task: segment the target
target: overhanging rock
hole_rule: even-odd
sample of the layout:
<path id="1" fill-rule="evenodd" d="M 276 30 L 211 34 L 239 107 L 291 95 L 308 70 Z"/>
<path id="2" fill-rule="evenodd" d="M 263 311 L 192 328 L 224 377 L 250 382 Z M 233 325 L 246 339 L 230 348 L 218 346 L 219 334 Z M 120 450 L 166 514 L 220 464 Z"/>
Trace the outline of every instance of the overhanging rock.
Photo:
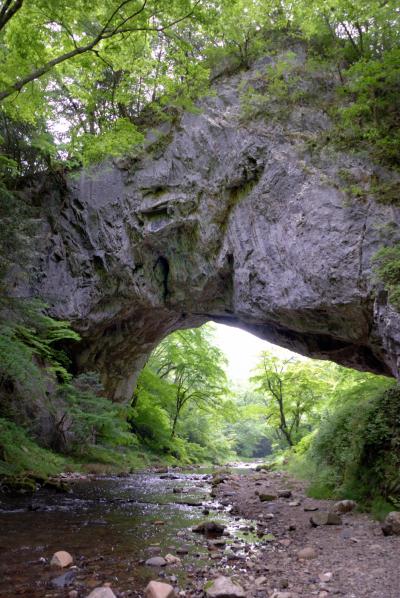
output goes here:
<path id="1" fill-rule="evenodd" d="M 377 203 L 372 197 L 362 200 L 348 196 L 339 173 L 345 168 L 361 178 L 372 172 L 373 166 L 355 156 L 326 150 L 310 154 L 306 141 L 324 134 L 331 124 L 318 108 L 298 108 L 288 113 L 284 123 L 261 115 L 251 121 L 242 119 L 239 94 L 241 79 L 253 76 L 250 72 L 219 80 L 213 96 L 200 102 L 200 112 L 184 114 L 178 125 L 168 127 L 139 157 L 110 162 L 69 178 L 64 189 L 49 185 L 41 190 L 43 224 L 37 256 L 25 293 L 44 296 L 55 316 L 69 320 L 84 338 L 75 356 L 78 369 L 100 370 L 108 395 L 117 400 L 130 398 L 137 374 L 151 351 L 164 336 L 178 328 L 196 326 L 210 319 L 245 328 L 259 336 L 303 354 L 330 359 L 352 367 L 396 376 L 399 371 L 400 341 L 400 317 L 387 303 L 386 293 L 376 287 L 371 270 L 371 257 L 379 247 L 399 239 L 399 209 Z"/>

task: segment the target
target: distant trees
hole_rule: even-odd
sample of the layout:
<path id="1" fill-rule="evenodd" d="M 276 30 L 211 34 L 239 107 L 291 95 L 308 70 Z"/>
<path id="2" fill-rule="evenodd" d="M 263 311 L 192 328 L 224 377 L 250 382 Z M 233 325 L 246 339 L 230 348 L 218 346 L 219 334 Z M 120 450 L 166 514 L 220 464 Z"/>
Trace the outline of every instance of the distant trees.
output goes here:
<path id="1" fill-rule="evenodd" d="M 263 402 L 268 426 L 275 430 L 277 437 L 289 447 L 294 446 L 316 421 L 317 414 L 321 407 L 321 403 L 328 395 L 327 381 L 320 363 L 292 358 L 282 359 L 268 352 L 263 352 L 255 370 L 255 374 L 251 379 Z"/>
<path id="2" fill-rule="evenodd" d="M 177 454 L 196 453 L 207 447 L 214 454 L 227 454 L 232 447 L 225 430 L 225 422 L 231 418 L 235 408 L 229 397 L 228 383 L 224 367 L 225 363 L 225 356 L 213 343 L 213 333 L 210 324 L 199 328 L 179 331 L 166 337 L 154 351 L 139 378 L 133 401 L 134 415 L 131 420 L 133 430 L 159 450 L 166 450 Z"/>
<path id="3" fill-rule="evenodd" d="M 203 409 L 211 405 L 217 405 L 222 396 L 227 395 L 227 380 L 224 365 L 225 359 L 221 351 L 211 343 L 210 334 L 208 327 L 199 328 L 176 332 L 163 341 L 153 355 L 149 365 L 156 370 L 158 375 L 170 383 L 174 399 L 170 409 L 171 421 L 171 439 L 175 436 L 177 423 L 183 409 L 193 404 L 199 409 Z"/>

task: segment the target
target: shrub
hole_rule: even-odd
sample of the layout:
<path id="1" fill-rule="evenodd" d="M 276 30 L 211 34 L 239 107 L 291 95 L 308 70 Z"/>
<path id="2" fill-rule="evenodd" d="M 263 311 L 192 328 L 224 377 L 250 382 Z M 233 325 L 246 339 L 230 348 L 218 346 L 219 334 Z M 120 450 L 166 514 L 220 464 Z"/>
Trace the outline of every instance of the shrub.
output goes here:
<path id="1" fill-rule="evenodd" d="M 384 284 L 385 288 L 388 292 L 388 297 L 391 304 L 398 310 L 400 310 L 400 244 L 397 244 L 392 247 L 383 247 L 377 252 L 373 258 L 373 262 L 375 263 L 375 272 L 379 280 Z"/>
<path id="2" fill-rule="evenodd" d="M 370 505 L 379 498 L 396 505 L 400 503 L 400 388 L 388 379 L 377 378 L 375 382 L 370 379 L 358 388 L 356 392 L 352 391 L 336 409 L 333 413 L 326 415 L 308 450 L 305 454 L 305 459 L 310 461 L 313 471 L 313 483 L 309 493 L 321 497 L 328 494 L 352 498 Z"/>

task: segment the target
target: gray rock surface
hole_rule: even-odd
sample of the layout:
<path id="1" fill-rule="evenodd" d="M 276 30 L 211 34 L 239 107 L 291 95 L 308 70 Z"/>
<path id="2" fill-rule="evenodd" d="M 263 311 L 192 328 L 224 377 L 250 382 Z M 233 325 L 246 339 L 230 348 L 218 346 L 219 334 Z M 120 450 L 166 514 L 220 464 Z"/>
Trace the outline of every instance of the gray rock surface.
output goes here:
<path id="1" fill-rule="evenodd" d="M 385 536 L 392 535 L 400 535 L 400 511 L 393 511 L 388 514 L 385 519 L 382 525 L 382 530 Z"/>
<path id="2" fill-rule="evenodd" d="M 145 561 L 145 565 L 155 567 L 165 567 L 167 564 L 167 562 L 163 557 L 157 556 L 149 558 Z"/>
<path id="3" fill-rule="evenodd" d="M 224 576 L 219 576 L 219 577 L 205 585 L 205 593 L 208 598 L 245 598 L 246 594 L 242 587 L 229 578 Z"/>
<path id="4" fill-rule="evenodd" d="M 174 589 L 171 585 L 164 583 L 156 581 L 150 581 L 145 590 L 145 598 L 175 598 L 176 595 Z"/>
<path id="5" fill-rule="evenodd" d="M 320 511 L 322 512 L 317 512 L 312 515 L 310 519 L 310 522 L 313 527 L 328 525 L 341 525 L 342 521 L 339 515 L 333 512 Z"/>
<path id="6" fill-rule="evenodd" d="M 362 199 L 349 196 L 340 174 L 346 168 L 360 182 L 374 174 L 376 167 L 365 158 L 333 151 L 329 146 L 314 153 L 308 144 L 324 135 L 330 126 L 327 116 L 317 105 L 290 109 L 283 121 L 264 114 L 244 121 L 240 104 L 240 85 L 244 78 L 250 80 L 270 59 L 258 62 L 251 71 L 217 79 L 214 96 L 201 100 L 198 113 L 185 113 L 177 124 L 159 129 L 157 142 L 153 131 L 145 150 L 137 156 L 107 163 L 69 177 L 63 186 L 49 178 L 40 181 L 30 192 L 43 207 L 42 230 L 35 242 L 37 254 L 32 264 L 30 281 L 20 281 L 16 290 L 28 296 L 43 296 L 55 316 L 69 320 L 84 340 L 75 352 L 76 368 L 100 371 L 109 396 L 117 400 L 130 399 L 138 372 L 157 343 L 175 329 L 197 326 L 209 320 L 241 327 L 267 340 L 300 353 L 375 372 L 398 375 L 400 364 L 400 317 L 387 302 L 387 295 L 374 280 L 370 259 L 380 246 L 399 240 L 400 209 L 378 203 L 371 194 Z M 315 88 L 316 99 L 323 92 Z M 305 58 L 299 51 L 299 64 Z"/>
<path id="7" fill-rule="evenodd" d="M 98 587 L 93 590 L 87 597 L 88 598 L 116 598 L 116 597 L 113 591 L 108 587 Z"/>

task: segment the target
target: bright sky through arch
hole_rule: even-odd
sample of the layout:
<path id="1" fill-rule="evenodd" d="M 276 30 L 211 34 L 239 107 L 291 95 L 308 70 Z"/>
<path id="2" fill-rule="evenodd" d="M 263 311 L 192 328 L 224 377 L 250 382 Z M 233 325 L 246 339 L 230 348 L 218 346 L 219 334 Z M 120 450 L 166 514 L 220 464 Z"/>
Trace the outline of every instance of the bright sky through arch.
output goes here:
<path id="1" fill-rule="evenodd" d="M 252 374 L 252 370 L 255 366 L 262 351 L 271 351 L 276 355 L 283 358 L 289 358 L 292 356 L 300 357 L 299 355 L 263 340 L 241 329 L 228 326 L 221 324 L 214 324 L 215 334 L 215 342 L 220 349 L 224 352 L 228 360 L 227 372 L 229 377 L 233 382 L 239 383 L 246 383 Z"/>

